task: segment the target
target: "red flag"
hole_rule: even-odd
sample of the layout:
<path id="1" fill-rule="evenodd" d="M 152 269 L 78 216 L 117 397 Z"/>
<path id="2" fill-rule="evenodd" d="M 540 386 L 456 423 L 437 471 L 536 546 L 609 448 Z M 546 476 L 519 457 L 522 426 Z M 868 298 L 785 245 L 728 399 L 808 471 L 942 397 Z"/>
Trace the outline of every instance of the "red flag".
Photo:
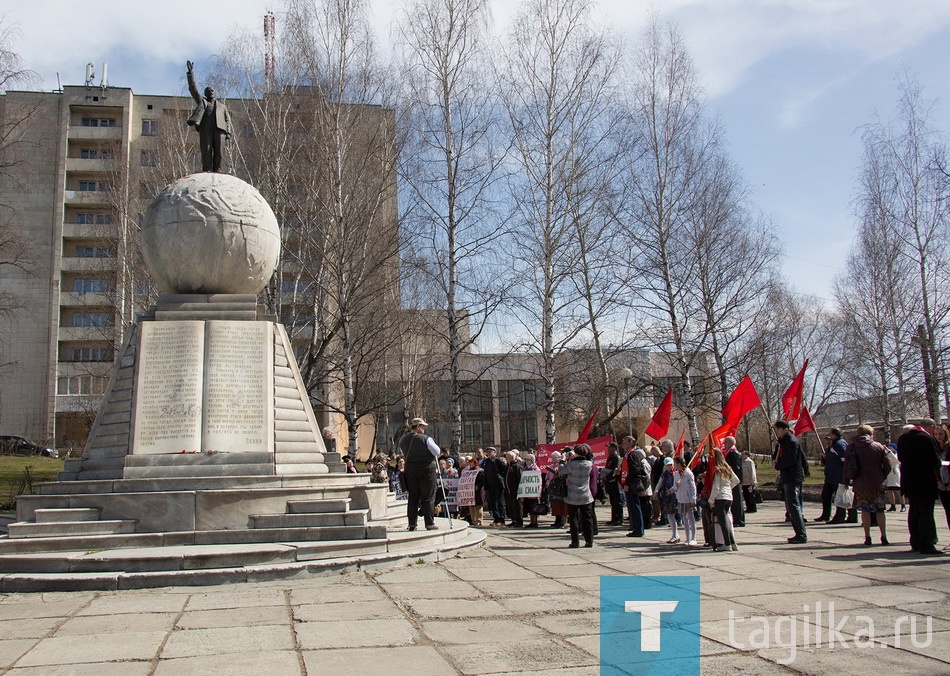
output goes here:
<path id="1" fill-rule="evenodd" d="M 709 434 L 715 446 L 720 446 L 723 439 L 731 434 L 729 422 L 726 422 L 711 432 Z"/>
<path id="2" fill-rule="evenodd" d="M 662 439 L 667 433 L 669 428 L 671 415 L 673 390 L 671 388 L 666 395 L 651 420 L 645 431 L 645 434 L 657 440 Z"/>
<path id="3" fill-rule="evenodd" d="M 800 414 L 794 429 L 794 435 L 799 436 L 807 432 L 816 430 L 816 426 L 812 417 L 806 406 L 802 406 Z"/>
<path id="4" fill-rule="evenodd" d="M 801 413 L 801 409 L 803 401 L 803 390 L 805 371 L 809 361 L 806 359 L 800 371 L 784 394 L 781 399 L 784 415 L 786 420 L 797 420 Z"/>
<path id="5" fill-rule="evenodd" d="M 706 443 L 709 438 L 708 433 L 697 448 L 689 464 L 689 469 L 693 470 L 699 463 L 702 456 L 703 450 Z"/>
<path id="6" fill-rule="evenodd" d="M 685 428 L 682 432 L 675 449 L 674 457 L 678 457 L 683 455 L 684 446 L 685 442 Z"/>
<path id="7" fill-rule="evenodd" d="M 727 434 L 735 434 L 742 419 L 746 414 L 760 405 L 761 401 L 748 374 L 736 388 L 729 398 L 725 407 L 722 412 L 727 430 Z"/>
<path id="8" fill-rule="evenodd" d="M 706 471 L 704 475 L 704 494 L 708 497 L 710 496 L 716 471 L 716 454 L 719 450 L 714 445 L 709 454 Z"/>
<path id="9" fill-rule="evenodd" d="M 593 426 L 594 422 L 596 416 L 599 411 L 599 406 L 590 417 L 578 438 L 576 443 L 581 443 L 586 442 L 591 431 Z"/>

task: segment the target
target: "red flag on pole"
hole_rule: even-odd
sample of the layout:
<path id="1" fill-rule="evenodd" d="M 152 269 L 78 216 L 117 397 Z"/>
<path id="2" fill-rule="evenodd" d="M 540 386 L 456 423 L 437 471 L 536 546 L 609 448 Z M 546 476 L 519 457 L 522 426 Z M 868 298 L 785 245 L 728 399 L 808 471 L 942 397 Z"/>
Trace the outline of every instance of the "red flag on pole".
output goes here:
<path id="1" fill-rule="evenodd" d="M 685 428 L 682 432 L 675 449 L 674 457 L 678 457 L 683 455 L 685 440 L 685 433 L 686 435 Z"/>
<path id="2" fill-rule="evenodd" d="M 599 411 L 599 406 L 590 417 L 577 440 L 577 443 L 581 443 L 586 442 L 593 427 L 594 421 L 596 416 Z"/>
<path id="3" fill-rule="evenodd" d="M 662 439 L 667 433 L 669 428 L 671 415 L 673 390 L 671 388 L 666 395 L 651 420 L 645 431 L 645 434 L 657 440 Z"/>
<path id="4" fill-rule="evenodd" d="M 748 374 L 736 388 L 730 396 L 722 413 L 725 420 L 724 426 L 727 430 L 723 437 L 731 434 L 735 434 L 742 419 L 746 414 L 761 404 L 760 399 Z"/>
<path id="5" fill-rule="evenodd" d="M 690 470 L 695 469 L 698 465 L 702 456 L 703 450 L 708 439 L 709 439 L 708 433 L 697 448 L 688 466 Z"/>
<path id="6" fill-rule="evenodd" d="M 794 429 L 794 435 L 799 436 L 807 432 L 816 430 L 816 426 L 812 417 L 806 406 L 802 406 L 800 414 Z"/>
<path id="7" fill-rule="evenodd" d="M 710 451 L 706 471 L 704 475 L 704 492 L 707 498 L 710 496 L 716 471 L 716 453 L 719 452 L 714 444 Z"/>
<path id="8" fill-rule="evenodd" d="M 719 446 L 725 437 L 730 435 L 729 423 L 727 422 L 709 433 L 709 434 L 715 446 Z"/>
<path id="9" fill-rule="evenodd" d="M 781 399 L 784 415 L 786 420 L 797 420 L 801 413 L 801 409 L 803 401 L 803 389 L 805 372 L 809 361 L 806 359 L 800 371 L 784 394 Z"/>

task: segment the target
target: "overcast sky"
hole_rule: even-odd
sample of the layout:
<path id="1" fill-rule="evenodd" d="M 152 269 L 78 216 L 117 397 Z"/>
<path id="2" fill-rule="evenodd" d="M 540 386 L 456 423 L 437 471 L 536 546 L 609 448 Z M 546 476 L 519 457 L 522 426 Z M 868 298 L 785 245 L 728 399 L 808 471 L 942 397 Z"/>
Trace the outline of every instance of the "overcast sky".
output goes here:
<path id="1" fill-rule="evenodd" d="M 702 77 L 712 112 L 722 117 L 729 150 L 751 187 L 754 203 L 778 225 L 783 240 L 786 276 L 798 291 L 829 299 L 831 278 L 843 265 L 855 229 L 851 205 L 861 158 L 860 129 L 878 114 L 890 117 L 896 98 L 894 77 L 904 67 L 921 81 L 929 98 L 939 99 L 934 121 L 941 130 L 950 130 L 950 103 L 939 102 L 950 90 L 950 2 L 943 0 L 664 0 L 653 5 L 633 0 L 601 0 L 596 15 L 634 44 L 653 6 L 663 19 L 677 21 Z M 198 71 L 236 27 L 260 28 L 265 10 L 277 11 L 279 29 L 281 3 L 256 0 L 166 0 L 159 2 L 84 3 L 64 0 L 0 0 L 3 22 L 17 24 L 20 34 L 14 48 L 41 77 L 43 89 L 55 89 L 58 74 L 63 84 L 83 84 L 86 62 L 95 62 L 97 78 L 103 62 L 109 62 L 109 84 L 131 87 L 138 94 L 183 94 L 185 59 L 195 60 Z M 386 38 L 397 3 L 373 0 L 373 21 L 382 38 Z M 504 27 L 518 2 L 492 0 L 498 28 Z M 741 261 L 723 261 L 724 272 L 741 275 Z"/>

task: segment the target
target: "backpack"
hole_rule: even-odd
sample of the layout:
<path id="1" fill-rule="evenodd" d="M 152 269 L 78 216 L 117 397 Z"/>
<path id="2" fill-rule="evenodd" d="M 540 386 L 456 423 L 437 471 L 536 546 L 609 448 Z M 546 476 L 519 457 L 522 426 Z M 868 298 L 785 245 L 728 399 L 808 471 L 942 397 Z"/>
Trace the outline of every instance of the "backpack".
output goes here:
<path id="1" fill-rule="evenodd" d="M 646 490 L 649 486 L 650 482 L 650 477 L 643 466 L 643 462 L 635 454 L 632 450 L 625 458 L 628 467 L 627 482 L 627 487 L 631 492 L 639 494 Z M 633 479 L 637 479 L 636 483 Z"/>

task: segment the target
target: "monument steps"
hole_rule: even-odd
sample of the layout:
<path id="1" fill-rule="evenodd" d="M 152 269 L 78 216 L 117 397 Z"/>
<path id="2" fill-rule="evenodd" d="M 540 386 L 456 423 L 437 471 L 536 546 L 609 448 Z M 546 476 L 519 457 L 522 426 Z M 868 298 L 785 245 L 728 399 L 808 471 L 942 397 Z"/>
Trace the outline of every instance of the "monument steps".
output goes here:
<path id="1" fill-rule="evenodd" d="M 9 539 L 30 538 L 69 537 L 92 535 L 108 535 L 134 533 L 136 521 L 132 520 L 113 520 L 85 521 L 62 521 L 41 523 L 19 522 L 8 524 Z"/>
<path id="2" fill-rule="evenodd" d="M 248 518 L 253 528 L 287 528 L 310 527 L 339 526 L 367 526 L 369 510 L 362 509 L 336 512 L 314 513 L 276 514 L 252 515 Z"/>
<path id="3" fill-rule="evenodd" d="M 46 523 L 68 521 L 98 521 L 100 518 L 101 510 L 97 508 L 51 508 L 43 509 L 41 508 L 34 511 L 35 523 Z"/>
<path id="4" fill-rule="evenodd" d="M 315 454 L 319 457 L 314 457 L 314 453 L 292 453 L 282 452 L 276 454 L 275 462 L 279 465 L 292 464 L 313 464 L 319 462 L 322 464 L 323 454 Z"/>
<path id="5" fill-rule="evenodd" d="M 168 586 L 193 586 L 281 580 L 303 576 L 338 575 L 344 570 L 389 569 L 423 560 L 436 561 L 454 557 L 459 551 L 483 545 L 485 532 L 463 529 L 461 533 L 444 530 L 397 534 L 385 540 L 302 543 L 290 542 L 273 546 L 292 548 L 296 560 L 241 564 L 221 567 L 200 567 L 200 563 L 226 562 L 227 546 L 216 546 L 212 552 L 206 547 L 187 547 L 180 557 L 164 558 L 169 569 L 135 570 L 135 566 L 156 564 L 143 564 L 151 558 L 146 551 L 126 560 L 122 555 L 129 550 L 94 553 L 103 568 L 112 568 L 98 572 L 64 572 L 60 563 L 46 557 L 19 558 L 20 572 L 0 573 L 0 593 L 98 590 L 141 589 Z M 26 571 L 23 567 L 28 559 L 34 568 L 59 566 L 58 570 L 48 572 Z M 234 559 L 245 556 L 248 545 L 232 545 Z M 71 558 L 93 553 L 72 551 Z M 0 554 L 0 567 L 5 567 L 4 556 Z M 67 552 L 62 552 L 58 557 L 65 560 Z M 266 549 L 257 556 L 268 556 Z M 282 557 L 283 550 L 272 555 Z"/>
<path id="6" fill-rule="evenodd" d="M 348 497 L 341 499 L 325 499 L 303 500 L 291 500 L 287 502 L 287 514 L 296 514 L 329 513 L 335 512 L 348 511 L 351 501 Z"/>

